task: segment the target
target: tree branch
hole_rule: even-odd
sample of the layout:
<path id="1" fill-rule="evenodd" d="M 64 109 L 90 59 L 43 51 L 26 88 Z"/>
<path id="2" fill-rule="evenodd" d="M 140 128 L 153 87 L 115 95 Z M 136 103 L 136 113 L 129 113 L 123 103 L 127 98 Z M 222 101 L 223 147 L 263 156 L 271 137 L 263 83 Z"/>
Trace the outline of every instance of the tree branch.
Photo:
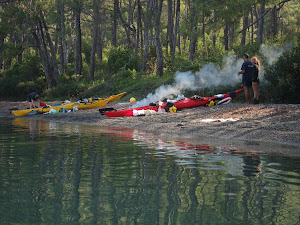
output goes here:
<path id="1" fill-rule="evenodd" d="M 286 2 L 293 1 L 291 0 L 285 0 L 283 1 L 282 1 L 274 6 L 274 7 L 270 8 L 269 8 L 265 11 L 261 17 L 260 17 L 255 21 L 251 24 L 245 28 L 243 30 L 239 31 L 239 34 L 246 30 L 254 25 L 260 20 L 275 7 L 276 7 L 278 4 L 280 8 L 281 9 Z"/>

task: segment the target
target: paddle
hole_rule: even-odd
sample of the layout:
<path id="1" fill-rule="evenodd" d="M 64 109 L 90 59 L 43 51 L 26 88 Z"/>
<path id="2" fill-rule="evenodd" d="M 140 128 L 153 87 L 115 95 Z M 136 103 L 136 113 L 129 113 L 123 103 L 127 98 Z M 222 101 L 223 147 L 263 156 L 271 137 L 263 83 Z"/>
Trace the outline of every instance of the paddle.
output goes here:
<path id="1" fill-rule="evenodd" d="M 104 115 L 105 112 L 114 111 L 116 110 L 113 108 L 102 108 L 104 109 L 99 109 L 100 114 L 103 115 Z"/>

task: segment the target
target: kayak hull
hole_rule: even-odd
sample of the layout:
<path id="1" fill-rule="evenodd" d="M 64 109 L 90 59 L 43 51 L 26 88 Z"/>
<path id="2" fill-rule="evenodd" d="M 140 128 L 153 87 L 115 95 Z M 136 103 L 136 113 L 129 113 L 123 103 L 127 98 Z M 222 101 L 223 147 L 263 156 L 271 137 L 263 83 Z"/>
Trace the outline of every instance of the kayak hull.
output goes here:
<path id="1" fill-rule="evenodd" d="M 10 112 L 17 116 L 25 116 L 29 113 L 33 111 L 39 111 L 39 114 L 47 113 L 48 112 L 52 109 L 59 111 L 59 110 L 63 108 L 66 110 L 71 110 L 74 108 L 73 107 L 77 106 L 79 110 L 83 110 L 90 109 L 99 108 L 103 107 L 110 102 L 114 102 L 119 100 L 121 98 L 127 93 L 125 92 L 124 92 L 117 95 L 110 96 L 109 98 L 100 99 L 92 101 L 93 102 L 83 103 L 74 103 L 74 102 L 63 104 L 57 106 L 47 107 L 43 107 L 31 109 L 19 110 L 14 110 Z"/>
<path id="2" fill-rule="evenodd" d="M 39 114 L 47 113 L 48 112 L 52 109 L 57 110 L 61 110 L 59 109 L 65 108 L 65 110 L 72 110 L 73 108 L 74 103 L 65 103 L 67 104 L 62 104 L 57 106 L 47 107 L 43 107 L 31 109 L 21 110 L 14 110 L 10 112 L 17 116 L 25 116 L 29 113 L 33 111 L 39 111 Z"/>
<path id="3" fill-rule="evenodd" d="M 195 99 L 187 98 L 183 100 L 176 102 L 174 102 L 175 107 L 178 109 L 193 108 L 197 107 L 206 106 L 211 102 L 209 101 L 220 99 L 220 97 L 215 96 L 213 97 L 206 97 L 199 99 Z M 158 107 L 154 106 L 143 106 L 145 107 L 133 108 L 126 109 L 106 112 L 103 114 L 109 117 L 119 117 L 130 116 L 134 116 L 134 111 L 145 110 L 153 110 L 157 112 L 158 111 Z M 230 97 L 234 98 L 236 96 L 244 90 L 242 89 L 229 93 L 223 95 L 222 99 L 224 99 Z M 163 109 L 166 107 L 167 103 L 165 103 L 160 107 Z"/>

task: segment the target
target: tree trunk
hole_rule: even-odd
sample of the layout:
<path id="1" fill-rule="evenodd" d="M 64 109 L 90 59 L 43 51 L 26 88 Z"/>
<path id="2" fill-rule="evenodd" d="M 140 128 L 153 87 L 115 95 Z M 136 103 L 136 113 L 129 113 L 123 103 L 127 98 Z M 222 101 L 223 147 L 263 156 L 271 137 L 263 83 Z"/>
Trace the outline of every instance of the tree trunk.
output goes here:
<path id="1" fill-rule="evenodd" d="M 82 40 L 81 27 L 81 23 L 80 19 L 81 15 L 81 8 L 79 5 L 77 9 L 75 9 L 75 23 L 76 35 L 75 52 L 76 53 L 75 58 L 75 72 L 77 75 L 81 75 L 82 71 Z"/>
<path id="2" fill-rule="evenodd" d="M 51 66 L 53 69 L 53 75 L 56 82 L 57 82 L 60 75 L 58 68 L 57 62 L 56 59 L 56 53 L 55 48 L 52 41 L 51 36 L 50 36 L 48 28 L 46 23 L 44 19 L 43 21 L 43 25 L 46 33 L 46 38 L 49 44 L 50 49 L 51 53 L 51 58 L 50 63 L 51 61 Z"/>
<path id="3" fill-rule="evenodd" d="M 231 26 L 231 38 L 230 39 L 231 47 L 232 49 L 235 39 L 235 23 L 233 22 Z"/>
<path id="4" fill-rule="evenodd" d="M 241 46 L 244 46 L 246 42 L 246 39 L 247 29 L 246 29 L 248 25 L 248 14 L 250 13 L 246 12 L 245 13 L 243 19 L 243 29 L 241 41 Z"/>
<path id="5" fill-rule="evenodd" d="M 215 31 L 213 31 L 212 40 L 214 48 L 216 44 L 216 35 Z M 214 16 L 213 14 L 214 18 L 213 20 L 214 22 L 215 25 L 217 22 L 217 17 L 218 19 L 217 12 L 218 11 L 214 10 Z"/>
<path id="6" fill-rule="evenodd" d="M 65 28 L 64 21 L 65 23 L 64 14 L 64 5 L 62 1 L 63 0 L 57 0 L 57 12 L 59 16 L 58 19 L 57 27 L 58 39 L 58 48 L 60 59 L 60 71 L 61 73 L 65 73 L 67 62 L 66 58 L 65 39 L 64 34 L 65 36 Z"/>
<path id="7" fill-rule="evenodd" d="M 261 18 L 258 22 L 257 40 L 257 43 L 260 44 L 263 42 L 264 21 L 264 19 L 263 15 L 265 12 L 265 2 L 264 2 L 260 4 L 259 13 L 259 18 Z"/>
<path id="8" fill-rule="evenodd" d="M 141 5 L 140 0 L 137 0 L 137 44 L 139 45 L 140 42 L 140 47 L 143 48 L 142 33 L 142 9 Z"/>
<path id="9" fill-rule="evenodd" d="M 167 36 L 166 51 L 167 55 L 168 53 L 169 45 L 170 47 L 170 52 L 172 53 L 173 44 L 174 40 L 173 41 L 174 33 L 174 23 L 173 4 L 173 0 L 167 0 L 168 12 L 168 17 L 167 32 Z M 173 55 L 174 57 L 174 52 Z"/>
<path id="10" fill-rule="evenodd" d="M 20 36 L 19 44 L 20 43 L 18 58 L 17 57 L 18 64 L 22 64 L 23 62 L 23 49 L 24 37 L 22 33 Z"/>
<path id="11" fill-rule="evenodd" d="M 206 26 L 205 21 L 205 15 L 203 11 L 202 24 L 202 40 L 204 49 L 206 49 L 206 36 L 205 38 L 206 31 L 205 33 L 206 29 L 205 31 Z"/>
<path id="12" fill-rule="evenodd" d="M 195 3 L 196 5 L 196 0 L 192 0 L 189 14 L 190 18 L 190 46 L 189 50 L 190 52 L 189 57 L 189 61 L 192 62 L 193 62 L 195 53 L 196 52 L 197 38 L 198 40 L 197 29 L 197 22 L 198 24 L 196 13 L 196 8 Z"/>
<path id="13" fill-rule="evenodd" d="M 254 40 L 254 26 L 252 26 L 251 29 L 251 43 L 253 46 Z M 251 23 L 252 25 L 254 21 L 254 17 L 253 8 L 251 8 Z"/>
<path id="14" fill-rule="evenodd" d="M 151 25 L 153 10 L 153 1 L 155 0 L 149 0 L 147 5 L 146 16 L 144 20 L 145 21 L 144 24 L 145 29 L 144 32 L 144 50 L 142 63 L 141 70 L 144 71 L 146 70 L 146 66 L 148 57 L 149 47 L 150 42 L 149 37 L 150 23 Z"/>
<path id="15" fill-rule="evenodd" d="M 163 74 L 163 69 L 164 65 L 163 63 L 164 57 L 163 59 L 163 54 L 160 37 L 160 21 L 162 8 L 163 4 L 163 0 L 153 0 L 154 2 L 154 20 L 155 38 L 155 42 L 157 59 L 156 70 L 156 75 L 158 76 L 162 76 Z"/>
<path id="16" fill-rule="evenodd" d="M 171 47 L 171 54 L 174 55 L 175 55 L 176 46 L 178 43 L 179 53 L 180 51 L 180 37 L 178 33 L 178 31 L 180 24 L 180 0 L 177 0 L 176 9 L 176 20 L 175 25 L 174 36 L 173 41 L 174 39 L 173 45 Z"/>
<path id="17" fill-rule="evenodd" d="M 97 43 L 98 37 L 99 19 L 99 9 L 98 0 L 94 0 L 93 2 L 94 6 L 93 12 L 94 16 L 94 26 L 93 24 L 94 29 L 93 34 L 93 38 L 91 54 L 90 62 L 89 77 L 90 80 L 94 80 L 95 65 L 96 55 Z"/>
<path id="18" fill-rule="evenodd" d="M 119 15 L 119 0 L 114 0 L 114 5 L 113 18 L 113 22 L 112 39 L 112 45 L 116 47 L 117 45 L 117 31 Z"/>
<path id="19" fill-rule="evenodd" d="M 98 29 L 97 35 L 98 33 L 97 48 L 97 58 L 102 61 L 103 59 L 103 41 L 102 32 L 102 28 L 101 24 L 100 24 L 97 29 Z"/>
<path id="20" fill-rule="evenodd" d="M 33 31 L 32 33 L 36 43 L 41 60 L 44 70 L 48 88 L 52 88 L 53 86 L 49 64 L 47 61 L 47 57 L 45 56 L 41 47 L 42 46 L 41 41 L 40 35 L 37 32 L 39 31 Z"/>
<path id="21" fill-rule="evenodd" d="M 277 37 L 278 31 L 278 19 L 277 12 L 277 8 L 276 6 L 272 9 L 271 14 L 271 35 L 272 39 L 275 39 Z"/>
<path id="22" fill-rule="evenodd" d="M 229 25 L 227 21 L 226 22 L 224 30 L 224 43 L 225 51 L 229 50 Z"/>

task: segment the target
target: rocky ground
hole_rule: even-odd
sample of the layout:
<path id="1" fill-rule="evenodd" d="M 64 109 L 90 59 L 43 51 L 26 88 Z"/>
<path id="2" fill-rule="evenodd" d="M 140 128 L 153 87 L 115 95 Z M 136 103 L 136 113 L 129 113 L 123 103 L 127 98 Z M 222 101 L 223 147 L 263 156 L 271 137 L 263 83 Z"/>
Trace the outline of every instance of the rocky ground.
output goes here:
<path id="1" fill-rule="evenodd" d="M 191 109 L 186 109 L 173 114 L 169 113 L 158 115 L 138 117 L 130 117 L 110 118 L 101 115 L 97 109 L 73 112 L 69 113 L 61 113 L 53 115 L 44 115 L 26 116 L 31 119 L 39 119 L 48 121 L 87 124 L 112 127 L 121 127 L 149 131 L 156 131 L 166 133 L 181 135 L 191 135 L 198 136 L 215 137 L 227 139 L 237 139 L 241 140 L 269 142 L 300 146 L 300 105 L 269 104 L 251 105 L 240 104 L 230 103 L 232 104 L 209 107 L 202 107 Z M 0 102 L 0 117 L 15 117 L 8 112 L 10 108 L 18 107 L 22 109 L 27 107 L 27 102 Z M 117 109 L 130 107 L 125 103 L 116 103 L 112 106 L 111 102 L 107 107 L 113 107 Z M 47 104 L 53 105 L 54 101 Z"/>

